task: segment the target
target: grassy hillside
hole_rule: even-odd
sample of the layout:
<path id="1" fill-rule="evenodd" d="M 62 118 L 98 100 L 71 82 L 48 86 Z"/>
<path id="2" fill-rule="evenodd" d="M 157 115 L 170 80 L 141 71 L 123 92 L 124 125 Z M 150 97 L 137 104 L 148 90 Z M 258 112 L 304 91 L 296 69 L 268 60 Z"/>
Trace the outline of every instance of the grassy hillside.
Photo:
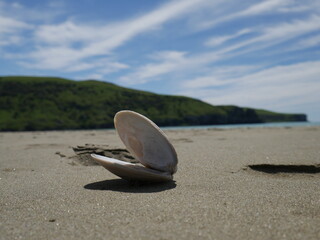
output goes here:
<path id="1" fill-rule="evenodd" d="M 39 77 L 0 77 L 0 130 L 4 131 L 67 129 L 88 129 L 113 127 L 113 117 L 118 110 L 129 109 L 145 115 L 160 125 L 191 125 L 262 122 L 267 121 L 306 121 L 306 116 L 302 114 L 279 114 L 263 110 L 258 110 L 233 106 L 213 106 L 198 100 L 186 97 L 161 95 L 119 87 L 113 84 L 91 80 L 85 81 L 73 81 L 59 78 Z"/>
<path id="2" fill-rule="evenodd" d="M 289 114 L 277 113 L 265 110 L 259 109 L 255 109 L 255 111 L 259 117 L 259 118 L 263 120 L 263 122 L 284 122 L 301 121 L 307 121 L 307 118 L 305 114 Z"/>

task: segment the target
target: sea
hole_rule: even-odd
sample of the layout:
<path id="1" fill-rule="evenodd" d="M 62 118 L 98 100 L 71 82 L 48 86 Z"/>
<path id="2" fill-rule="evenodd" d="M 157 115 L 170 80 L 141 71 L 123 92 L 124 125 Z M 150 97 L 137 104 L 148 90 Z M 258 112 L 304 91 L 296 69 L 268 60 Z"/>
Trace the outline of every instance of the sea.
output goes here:
<path id="1" fill-rule="evenodd" d="M 298 127 L 305 127 L 320 126 L 320 122 L 278 122 L 274 123 L 261 123 L 241 124 L 231 124 L 213 125 L 209 125 L 189 126 L 177 126 L 161 127 L 161 129 L 166 130 L 180 130 L 187 129 L 208 129 L 212 128 L 223 129 L 246 128 L 274 128 L 278 127 L 283 128 L 283 127 L 287 128 Z"/>

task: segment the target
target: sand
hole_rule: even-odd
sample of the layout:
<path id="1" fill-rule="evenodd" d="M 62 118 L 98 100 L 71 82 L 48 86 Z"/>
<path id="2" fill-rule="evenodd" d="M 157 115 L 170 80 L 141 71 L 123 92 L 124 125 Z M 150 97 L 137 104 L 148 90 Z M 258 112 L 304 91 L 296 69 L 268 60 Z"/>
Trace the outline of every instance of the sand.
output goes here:
<path id="1" fill-rule="evenodd" d="M 295 128 L 281 128 L 186 130 L 168 130 L 166 133 L 176 149 L 179 159 L 178 170 L 173 182 L 151 185 L 129 183 L 110 173 L 102 167 L 83 163 L 76 158 L 72 147 L 88 145 L 124 149 L 124 147 L 114 130 L 29 132 L 0 133 L 0 239 L 320 239 L 320 127 L 297 127 Z M 252 170 L 248 165 L 258 165 L 257 170 Z"/>

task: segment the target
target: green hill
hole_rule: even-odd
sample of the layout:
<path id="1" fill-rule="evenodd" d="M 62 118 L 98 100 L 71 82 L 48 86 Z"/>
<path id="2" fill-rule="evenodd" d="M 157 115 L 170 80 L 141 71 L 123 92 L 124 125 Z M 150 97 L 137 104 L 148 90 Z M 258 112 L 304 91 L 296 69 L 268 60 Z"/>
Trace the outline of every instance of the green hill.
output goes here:
<path id="1" fill-rule="evenodd" d="M 84 81 L 74 81 L 60 78 L 42 77 L 0 77 L 0 131 L 7 131 L 74 129 L 85 129 L 108 128 L 113 127 L 113 117 L 118 110 L 129 109 L 145 115 L 161 126 L 220 124 L 243 123 L 254 123 L 272 121 L 306 121 L 306 114 L 282 114 L 261 110 L 231 106 L 213 106 L 196 99 L 186 97 L 162 95 L 120 87 L 114 84 L 92 80 Z"/>

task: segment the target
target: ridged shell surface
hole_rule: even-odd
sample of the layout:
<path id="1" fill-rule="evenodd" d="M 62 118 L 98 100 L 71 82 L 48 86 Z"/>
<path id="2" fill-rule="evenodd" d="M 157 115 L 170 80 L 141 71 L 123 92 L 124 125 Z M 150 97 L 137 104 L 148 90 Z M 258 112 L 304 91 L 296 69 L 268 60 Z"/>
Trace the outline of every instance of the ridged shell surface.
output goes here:
<path id="1" fill-rule="evenodd" d="M 145 167 L 172 174 L 177 171 L 177 165 L 178 161 L 176 152 L 166 136 L 158 126 L 150 120 L 142 115 L 132 111 L 125 110 L 117 113 L 114 119 L 115 126 L 119 136 L 131 154 L 132 153 Z"/>
<path id="2" fill-rule="evenodd" d="M 114 174 L 124 179 L 131 181 L 134 180 L 152 182 L 160 182 L 169 181 L 173 179 L 172 175 L 167 172 L 162 172 L 139 165 L 130 163 L 107 157 L 94 154 L 91 154 L 92 158 L 101 165 L 108 170 Z"/>

